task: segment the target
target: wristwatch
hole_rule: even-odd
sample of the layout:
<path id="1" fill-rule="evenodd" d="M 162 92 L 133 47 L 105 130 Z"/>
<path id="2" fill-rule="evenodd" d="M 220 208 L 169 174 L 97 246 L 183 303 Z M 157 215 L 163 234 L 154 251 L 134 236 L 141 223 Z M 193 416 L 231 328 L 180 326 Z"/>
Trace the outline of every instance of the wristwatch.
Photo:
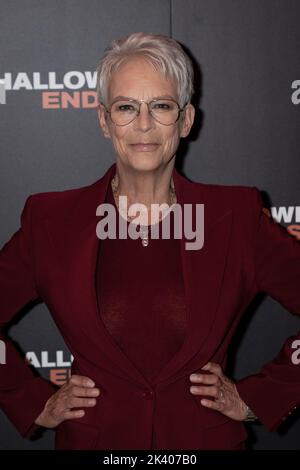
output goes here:
<path id="1" fill-rule="evenodd" d="M 257 417 L 249 407 L 248 405 L 246 411 L 246 416 L 245 421 L 255 421 L 259 419 Z"/>

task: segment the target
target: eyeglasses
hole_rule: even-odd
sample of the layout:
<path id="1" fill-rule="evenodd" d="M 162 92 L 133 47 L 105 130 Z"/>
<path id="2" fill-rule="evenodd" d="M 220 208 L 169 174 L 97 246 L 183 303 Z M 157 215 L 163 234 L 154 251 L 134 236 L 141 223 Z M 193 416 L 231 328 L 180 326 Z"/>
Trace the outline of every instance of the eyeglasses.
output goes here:
<path id="1" fill-rule="evenodd" d="M 142 102 L 148 105 L 148 111 L 155 120 L 161 124 L 169 126 L 176 123 L 179 118 L 181 112 L 186 108 L 186 103 L 182 109 L 175 100 L 169 99 L 154 99 L 149 102 L 145 102 L 144 100 L 136 100 L 127 98 L 129 99 L 119 99 L 112 103 L 109 109 L 102 103 L 106 111 L 110 116 L 112 122 L 119 126 L 124 126 L 129 124 L 136 119 L 136 118 L 140 113 L 140 107 Z"/>

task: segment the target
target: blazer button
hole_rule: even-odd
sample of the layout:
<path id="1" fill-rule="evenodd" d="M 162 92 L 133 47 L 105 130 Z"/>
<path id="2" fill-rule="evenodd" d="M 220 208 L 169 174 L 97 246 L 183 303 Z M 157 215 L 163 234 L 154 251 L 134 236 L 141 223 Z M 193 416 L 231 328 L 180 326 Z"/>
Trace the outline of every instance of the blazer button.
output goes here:
<path id="1" fill-rule="evenodd" d="M 143 397 L 148 400 L 152 400 L 154 395 L 152 390 L 144 390 L 142 394 Z"/>

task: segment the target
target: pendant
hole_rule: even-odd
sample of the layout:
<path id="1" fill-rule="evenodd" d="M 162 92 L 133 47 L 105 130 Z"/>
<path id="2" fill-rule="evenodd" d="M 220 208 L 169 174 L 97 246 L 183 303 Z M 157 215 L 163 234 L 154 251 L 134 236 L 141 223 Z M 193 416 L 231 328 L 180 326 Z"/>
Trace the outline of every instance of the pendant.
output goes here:
<path id="1" fill-rule="evenodd" d="M 147 231 L 145 232 L 146 231 L 142 231 L 142 237 L 141 235 L 142 241 L 142 245 L 143 247 L 147 247 L 149 244 L 149 239 Z"/>
<path id="2" fill-rule="evenodd" d="M 147 239 L 142 239 L 142 245 L 143 247 L 147 247 L 149 244 L 149 240 Z"/>

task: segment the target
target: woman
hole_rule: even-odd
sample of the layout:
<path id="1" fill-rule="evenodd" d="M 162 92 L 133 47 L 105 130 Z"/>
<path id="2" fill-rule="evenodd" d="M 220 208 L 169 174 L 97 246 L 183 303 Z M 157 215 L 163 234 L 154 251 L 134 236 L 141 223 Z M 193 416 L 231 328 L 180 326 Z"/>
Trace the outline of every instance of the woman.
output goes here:
<path id="1" fill-rule="evenodd" d="M 299 314 L 300 245 L 262 211 L 262 201 L 257 187 L 228 186 L 194 183 L 183 177 L 174 167 L 176 152 L 181 138 L 187 137 L 193 124 L 195 109 L 191 103 L 193 91 L 193 70 L 191 61 L 176 41 L 165 36 L 142 33 L 136 33 L 111 43 L 98 66 L 98 116 L 103 135 L 112 141 L 116 161 L 101 178 L 91 185 L 67 191 L 36 194 L 27 199 L 21 220 L 21 228 L 2 249 L 0 261 L 1 289 L 1 324 L 8 322 L 23 304 L 37 297 L 42 297 L 52 314 L 74 358 L 71 378 L 60 388 L 39 377 L 35 377 L 13 348 L 8 346 L 7 363 L 8 374 L 1 376 L 0 404 L 24 438 L 29 437 L 39 426 L 56 429 L 56 449 L 244 449 L 247 436 L 243 421 L 258 418 L 270 431 L 275 430 L 300 402 L 299 368 L 291 361 L 292 342 L 296 337 L 288 339 L 278 357 L 264 366 L 260 372 L 235 383 L 224 373 L 229 345 L 247 305 L 260 290 L 268 293 L 293 313 Z M 184 210 L 189 206 L 193 208 L 204 203 L 204 243 L 201 249 L 186 249 L 186 231 L 176 238 L 174 231 L 192 213 Z M 114 208 L 119 217 L 108 219 L 118 234 L 120 226 L 139 229 L 139 237 L 104 237 L 104 227 L 97 225 L 104 215 L 102 208 Z M 150 236 L 167 221 L 170 225 L 170 238 Z M 182 219 L 177 219 L 172 210 L 176 206 L 184 209 Z M 164 211 L 151 213 L 154 204 L 164 204 Z M 143 204 L 137 212 L 134 203 Z"/>

